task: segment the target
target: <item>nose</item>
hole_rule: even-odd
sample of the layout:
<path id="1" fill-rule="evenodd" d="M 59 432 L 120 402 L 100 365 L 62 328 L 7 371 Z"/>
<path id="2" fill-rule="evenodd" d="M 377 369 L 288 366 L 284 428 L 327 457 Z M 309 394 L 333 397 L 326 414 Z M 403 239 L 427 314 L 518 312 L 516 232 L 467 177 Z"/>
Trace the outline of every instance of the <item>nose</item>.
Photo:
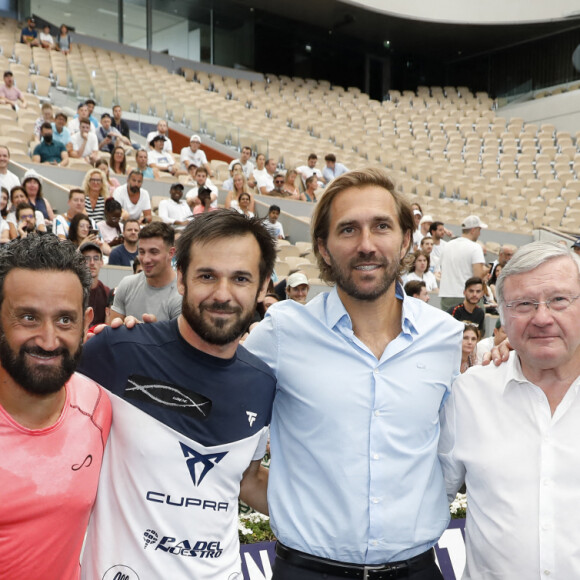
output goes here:
<path id="1" fill-rule="evenodd" d="M 218 280 L 214 289 L 213 297 L 215 301 L 222 303 L 230 302 L 231 298 L 231 294 L 229 286 L 229 281 L 225 278 L 223 278 Z"/>
<path id="2" fill-rule="evenodd" d="M 376 248 L 373 239 L 372 234 L 369 228 L 363 227 L 360 233 L 358 243 L 358 251 L 363 254 L 367 254 L 374 253 Z"/>
<path id="3" fill-rule="evenodd" d="M 539 303 L 535 311 L 534 311 L 532 319 L 534 324 L 542 326 L 547 325 L 553 322 L 553 315 L 551 311 L 545 303 Z"/>
<path id="4" fill-rule="evenodd" d="M 59 347 L 59 343 L 57 333 L 55 326 L 52 321 L 44 321 L 41 326 L 39 330 L 38 336 L 36 341 L 36 345 L 42 348 L 47 351 L 52 351 Z"/>

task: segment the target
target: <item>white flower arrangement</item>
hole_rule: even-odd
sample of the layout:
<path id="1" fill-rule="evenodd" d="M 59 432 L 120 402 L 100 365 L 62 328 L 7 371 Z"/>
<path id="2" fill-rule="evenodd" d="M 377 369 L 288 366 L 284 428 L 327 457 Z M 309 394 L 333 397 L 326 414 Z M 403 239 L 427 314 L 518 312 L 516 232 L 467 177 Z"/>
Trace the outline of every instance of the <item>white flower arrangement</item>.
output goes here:
<path id="1" fill-rule="evenodd" d="M 450 504 L 450 511 L 452 518 L 457 519 L 461 518 L 465 518 L 467 509 L 467 498 L 466 494 L 457 493 L 455 500 Z"/>

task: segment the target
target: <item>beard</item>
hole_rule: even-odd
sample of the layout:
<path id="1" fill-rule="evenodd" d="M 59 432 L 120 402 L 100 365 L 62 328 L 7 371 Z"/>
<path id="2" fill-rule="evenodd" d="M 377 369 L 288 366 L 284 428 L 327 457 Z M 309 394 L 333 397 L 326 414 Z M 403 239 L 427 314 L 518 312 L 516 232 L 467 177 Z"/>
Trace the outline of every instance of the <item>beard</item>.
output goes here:
<path id="1" fill-rule="evenodd" d="M 82 352 L 82 342 L 80 342 L 77 350 L 72 355 L 66 348 L 61 347 L 52 351 L 47 351 L 37 346 L 29 346 L 23 345 L 17 353 L 11 348 L 2 329 L 0 327 L 0 358 L 2 366 L 16 383 L 29 394 L 41 396 L 53 394 L 59 391 L 71 377 L 76 368 Z M 36 365 L 31 364 L 27 354 L 43 356 L 61 356 L 62 360 L 60 366 Z"/>
<path id="2" fill-rule="evenodd" d="M 129 192 L 135 194 L 140 192 L 140 186 L 129 186 Z"/>
<path id="3" fill-rule="evenodd" d="M 182 315 L 194 332 L 207 343 L 219 346 L 223 346 L 236 340 L 247 330 L 253 318 L 257 297 L 253 308 L 245 311 L 239 306 L 233 306 L 228 303 L 201 303 L 197 309 L 188 302 L 187 287 L 183 295 L 182 310 Z M 208 309 L 234 314 L 233 318 L 227 320 L 220 318 L 213 319 L 207 312 Z"/>
<path id="4" fill-rule="evenodd" d="M 351 260 L 346 267 L 339 265 L 327 249 L 327 252 L 330 259 L 331 279 L 335 281 L 338 287 L 344 291 L 347 295 L 355 299 L 363 301 L 374 301 L 384 295 L 398 278 L 401 262 L 400 258 L 390 263 L 385 257 L 379 257 L 375 254 L 361 254 L 356 258 Z M 383 277 L 377 280 L 373 287 L 366 289 L 358 286 L 356 281 L 352 278 L 352 270 L 358 266 L 370 262 L 377 263 L 383 271 Z M 374 275 L 374 271 L 366 277 L 370 279 Z M 362 279 L 366 278 L 363 272 Z"/>

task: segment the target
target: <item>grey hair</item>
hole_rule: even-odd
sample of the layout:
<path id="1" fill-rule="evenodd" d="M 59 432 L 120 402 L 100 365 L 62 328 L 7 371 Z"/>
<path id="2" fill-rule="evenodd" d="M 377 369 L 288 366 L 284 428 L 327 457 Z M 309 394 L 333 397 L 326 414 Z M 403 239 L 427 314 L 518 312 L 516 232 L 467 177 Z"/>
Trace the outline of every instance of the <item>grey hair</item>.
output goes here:
<path id="1" fill-rule="evenodd" d="M 521 247 L 514 255 L 504 267 L 501 272 L 496 285 L 496 294 L 499 306 L 502 323 L 504 319 L 503 311 L 505 302 L 504 291 L 504 286 L 506 278 L 515 275 L 523 274 L 532 271 L 548 261 L 564 257 L 570 258 L 575 264 L 578 270 L 578 277 L 580 280 L 580 258 L 565 246 L 559 243 L 542 241 L 536 241 Z"/>

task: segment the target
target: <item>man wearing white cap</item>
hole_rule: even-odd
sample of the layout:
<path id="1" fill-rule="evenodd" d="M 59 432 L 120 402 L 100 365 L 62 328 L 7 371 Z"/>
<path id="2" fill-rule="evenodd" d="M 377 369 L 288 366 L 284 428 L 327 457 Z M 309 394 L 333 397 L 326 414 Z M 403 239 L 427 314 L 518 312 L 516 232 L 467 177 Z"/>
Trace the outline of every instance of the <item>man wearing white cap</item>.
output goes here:
<path id="1" fill-rule="evenodd" d="M 306 304 L 309 288 L 308 280 L 305 274 L 301 272 L 295 272 L 288 277 L 286 287 L 286 292 L 288 299 L 293 300 L 301 304 Z"/>
<path id="2" fill-rule="evenodd" d="M 414 232 L 413 239 L 414 245 L 416 245 L 416 249 L 419 249 L 419 247 L 423 238 L 429 235 L 429 226 L 435 221 L 431 215 L 426 214 L 420 218 L 418 229 Z"/>
<path id="3" fill-rule="evenodd" d="M 205 153 L 201 148 L 201 138 L 197 135 L 191 135 L 189 147 L 182 148 L 180 156 L 181 164 L 183 169 L 187 170 L 190 164 L 200 167 L 202 166 L 206 168 L 209 177 L 213 177 L 213 173 L 209 164 Z"/>
<path id="4" fill-rule="evenodd" d="M 488 228 L 487 224 L 481 222 L 478 216 L 471 215 L 466 217 L 461 225 L 462 229 L 462 236 L 450 241 L 443 249 L 440 262 L 441 276 L 439 295 L 441 299 L 441 310 L 447 310 L 456 304 L 463 301 L 463 291 L 466 280 L 472 277 L 478 277 L 483 278 L 485 261 L 482 248 L 477 242 L 482 229 Z"/>

